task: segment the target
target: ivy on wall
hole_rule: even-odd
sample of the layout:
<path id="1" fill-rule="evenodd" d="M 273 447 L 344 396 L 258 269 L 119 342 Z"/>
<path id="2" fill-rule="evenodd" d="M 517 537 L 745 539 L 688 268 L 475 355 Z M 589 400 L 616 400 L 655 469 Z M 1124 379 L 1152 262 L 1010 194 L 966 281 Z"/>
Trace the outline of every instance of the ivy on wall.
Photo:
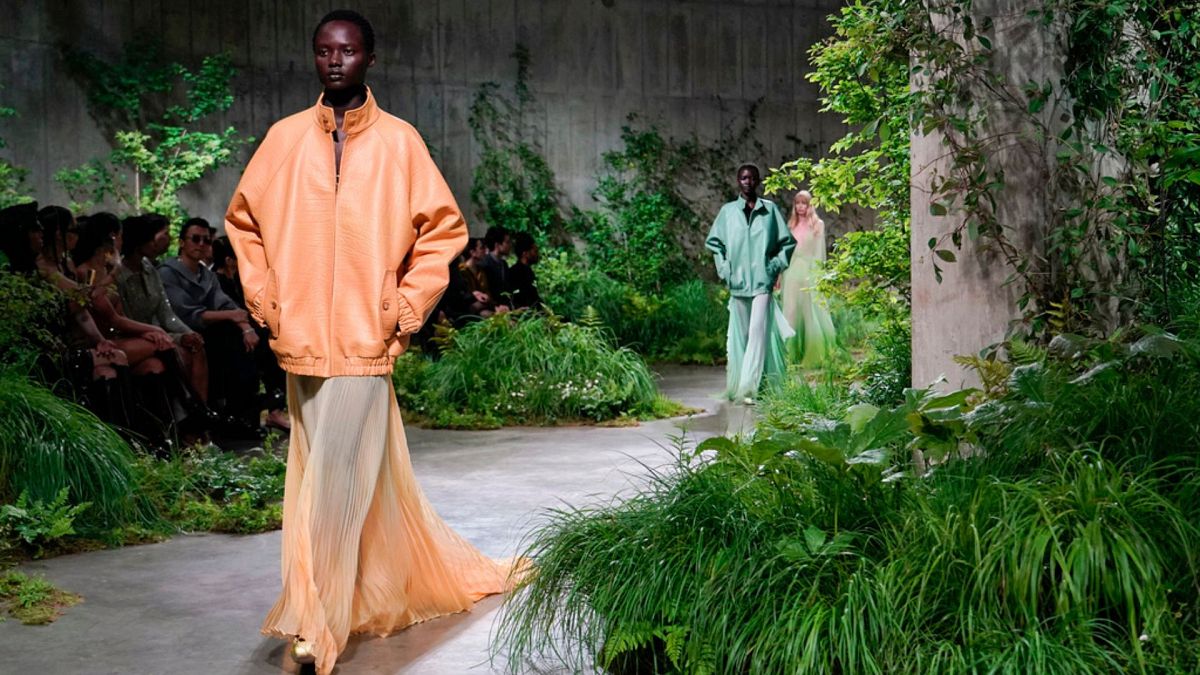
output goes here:
<path id="1" fill-rule="evenodd" d="M 554 176 L 538 142 L 541 131 L 532 121 L 536 103 L 528 85 L 530 54 L 524 45 L 518 44 L 511 55 L 517 62 L 517 74 L 511 95 L 505 93 L 497 82 L 487 82 L 478 89 L 470 109 L 468 121 L 480 150 L 480 158 L 473 175 L 471 197 L 482 218 L 489 224 L 504 226 L 510 230 L 530 233 L 543 244 L 551 240 L 563 242 L 564 210 Z"/>

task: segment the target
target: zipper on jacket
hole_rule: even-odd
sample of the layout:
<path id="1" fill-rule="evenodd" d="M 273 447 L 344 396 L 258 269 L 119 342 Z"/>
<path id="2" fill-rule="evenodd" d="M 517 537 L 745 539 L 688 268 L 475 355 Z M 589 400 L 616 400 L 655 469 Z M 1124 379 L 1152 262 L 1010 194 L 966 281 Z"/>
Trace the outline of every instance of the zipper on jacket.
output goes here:
<path id="1" fill-rule="evenodd" d="M 339 191 L 340 185 L 341 156 L 338 154 L 337 143 L 337 137 L 338 131 L 336 128 L 331 133 L 331 141 L 333 145 L 334 155 L 335 190 L 335 197 Z M 346 139 L 343 139 L 343 144 L 342 151 L 344 154 Z M 336 199 L 335 204 L 336 207 Z"/>
<path id="2" fill-rule="evenodd" d="M 338 305 L 334 300 L 333 293 L 337 286 L 337 273 L 340 254 L 338 242 L 339 218 L 340 174 L 345 165 L 349 138 L 347 134 L 342 140 L 342 152 L 339 160 L 336 150 L 336 143 L 334 149 L 334 161 L 335 187 L 333 205 L 333 266 L 329 291 L 330 296 L 329 300 L 332 313 L 336 315 Z M 334 333 L 333 326 L 337 323 L 336 316 L 331 316 L 331 320 L 326 324 L 326 343 L 332 351 L 334 345 Z"/>

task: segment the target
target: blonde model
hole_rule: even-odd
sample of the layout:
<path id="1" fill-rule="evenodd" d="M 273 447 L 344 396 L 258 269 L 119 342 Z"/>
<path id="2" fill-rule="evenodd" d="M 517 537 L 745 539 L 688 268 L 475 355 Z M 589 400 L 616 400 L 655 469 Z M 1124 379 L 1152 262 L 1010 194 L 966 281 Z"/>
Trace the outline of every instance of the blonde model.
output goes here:
<path id="1" fill-rule="evenodd" d="M 352 632 L 385 635 L 417 622 L 468 609 L 478 598 L 506 590 L 510 565 L 490 560 L 454 532 L 431 509 L 413 475 L 403 427 L 390 379 L 393 363 L 433 309 L 448 283 L 448 266 L 467 241 L 467 228 L 453 197 L 415 128 L 380 109 L 364 81 L 375 60 L 373 30 L 365 18 L 355 12 L 335 11 L 318 22 L 312 45 L 317 73 L 325 91 L 314 106 L 275 123 L 249 163 L 226 214 L 226 231 L 236 251 L 248 308 L 255 319 L 269 328 L 272 347 L 288 376 L 288 398 L 292 424 L 283 512 L 282 593 L 262 627 L 264 633 L 293 641 L 292 658 L 329 674 Z"/>
<path id="2" fill-rule="evenodd" d="M 813 208 L 811 193 L 802 190 L 794 196 L 788 227 L 796 243 L 788 266 L 781 276 L 781 303 L 784 316 L 796 335 L 788 341 L 788 352 L 790 360 L 804 368 L 814 368 L 822 365 L 834 345 L 835 331 L 825 301 L 815 290 L 819 265 L 825 258 L 825 226 Z"/>

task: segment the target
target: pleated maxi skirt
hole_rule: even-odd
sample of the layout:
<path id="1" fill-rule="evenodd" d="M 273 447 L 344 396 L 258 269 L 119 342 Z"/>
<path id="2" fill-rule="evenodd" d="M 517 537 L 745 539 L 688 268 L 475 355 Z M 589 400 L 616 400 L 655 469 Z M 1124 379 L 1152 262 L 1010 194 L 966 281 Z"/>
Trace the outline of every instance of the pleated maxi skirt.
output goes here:
<path id="1" fill-rule="evenodd" d="M 283 508 L 282 593 L 261 628 L 264 634 L 286 639 L 297 635 L 315 644 L 317 673 L 329 674 L 352 633 L 369 633 L 384 636 L 418 622 L 469 609 L 480 598 L 510 589 L 512 561 L 493 561 L 449 528 L 426 500 L 414 476 L 401 417 L 388 376 L 321 378 L 289 374 L 287 382 L 292 424 Z"/>

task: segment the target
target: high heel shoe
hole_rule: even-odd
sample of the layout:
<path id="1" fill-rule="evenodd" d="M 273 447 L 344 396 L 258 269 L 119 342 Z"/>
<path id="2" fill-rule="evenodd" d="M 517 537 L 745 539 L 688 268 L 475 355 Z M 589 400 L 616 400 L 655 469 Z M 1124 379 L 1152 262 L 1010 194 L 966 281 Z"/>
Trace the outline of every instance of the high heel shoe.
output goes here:
<path id="1" fill-rule="evenodd" d="M 310 642 L 308 642 L 299 637 L 293 637 L 290 652 L 291 657 L 294 662 L 301 665 L 314 664 L 316 659 L 314 645 Z"/>

